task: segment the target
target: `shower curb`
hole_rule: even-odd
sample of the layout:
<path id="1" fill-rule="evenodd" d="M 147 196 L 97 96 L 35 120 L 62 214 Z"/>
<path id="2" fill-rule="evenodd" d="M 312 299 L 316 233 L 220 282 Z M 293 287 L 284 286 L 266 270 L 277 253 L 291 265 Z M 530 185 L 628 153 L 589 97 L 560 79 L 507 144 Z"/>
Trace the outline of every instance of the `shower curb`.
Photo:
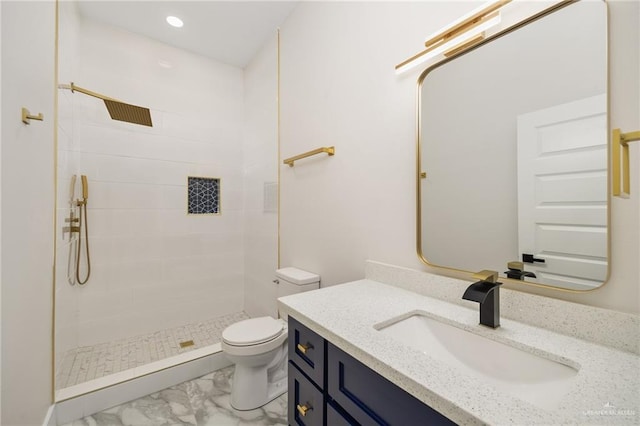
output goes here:
<path id="1" fill-rule="evenodd" d="M 211 353 L 184 361 L 185 354 L 167 359 L 164 363 L 173 361 L 176 365 L 172 365 L 131 378 L 121 382 L 91 390 L 78 395 L 62 398 L 54 404 L 52 417 L 56 419 L 54 425 L 62 425 L 91 415 L 104 410 L 142 397 L 192 379 L 205 375 L 233 364 L 223 355 L 219 343 L 192 353 L 196 356 L 204 349 Z M 51 426 L 50 420 L 45 426 Z"/>

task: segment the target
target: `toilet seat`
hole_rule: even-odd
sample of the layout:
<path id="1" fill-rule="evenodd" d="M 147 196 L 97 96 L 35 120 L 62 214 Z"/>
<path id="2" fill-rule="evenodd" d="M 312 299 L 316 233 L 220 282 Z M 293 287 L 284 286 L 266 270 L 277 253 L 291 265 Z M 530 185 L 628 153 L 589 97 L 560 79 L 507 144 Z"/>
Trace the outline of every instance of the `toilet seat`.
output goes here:
<path id="1" fill-rule="evenodd" d="M 283 320 L 276 320 L 270 316 L 261 317 L 244 320 L 237 323 L 233 324 L 225 329 L 222 334 L 222 340 L 229 345 L 238 346 L 247 346 L 258 345 L 274 339 L 281 335 L 285 328 Z"/>

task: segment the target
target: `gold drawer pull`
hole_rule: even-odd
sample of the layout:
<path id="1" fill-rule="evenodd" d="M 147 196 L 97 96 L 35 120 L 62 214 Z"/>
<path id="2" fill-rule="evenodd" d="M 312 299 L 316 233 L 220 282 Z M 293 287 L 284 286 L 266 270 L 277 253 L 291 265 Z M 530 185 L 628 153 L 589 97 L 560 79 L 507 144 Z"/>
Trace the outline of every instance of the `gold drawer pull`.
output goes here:
<path id="1" fill-rule="evenodd" d="M 313 346 L 309 343 L 308 343 L 305 345 L 299 343 L 298 345 L 297 343 L 297 348 L 302 354 L 306 354 L 307 350 L 312 349 L 313 349 Z"/>
<path id="2" fill-rule="evenodd" d="M 313 407 L 311 406 L 297 404 L 296 409 L 297 407 L 297 410 L 301 416 L 305 417 L 307 413 L 307 411 L 313 410 Z"/>

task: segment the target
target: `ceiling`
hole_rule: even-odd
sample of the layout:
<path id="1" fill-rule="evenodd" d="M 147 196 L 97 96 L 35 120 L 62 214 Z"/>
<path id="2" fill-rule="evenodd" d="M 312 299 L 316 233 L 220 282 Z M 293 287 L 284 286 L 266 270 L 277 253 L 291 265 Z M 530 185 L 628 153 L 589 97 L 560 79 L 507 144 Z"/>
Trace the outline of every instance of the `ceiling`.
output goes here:
<path id="1" fill-rule="evenodd" d="M 244 68 L 295 8 L 297 1 L 178 1 L 101 1 L 81 0 L 77 2 L 80 14 L 84 17 L 121 28 L 237 67 Z M 175 28 L 168 25 L 165 18 L 169 15 L 177 16 L 185 22 L 183 28 Z"/>

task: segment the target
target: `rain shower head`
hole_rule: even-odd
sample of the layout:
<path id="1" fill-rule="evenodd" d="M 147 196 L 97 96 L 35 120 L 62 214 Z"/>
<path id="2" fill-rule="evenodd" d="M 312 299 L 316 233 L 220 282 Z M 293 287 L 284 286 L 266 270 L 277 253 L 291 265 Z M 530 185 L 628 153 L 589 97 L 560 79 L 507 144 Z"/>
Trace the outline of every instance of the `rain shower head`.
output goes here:
<path id="1" fill-rule="evenodd" d="M 104 102 L 110 115 L 113 120 L 123 121 L 136 124 L 152 127 L 152 123 L 150 113 L 150 109 L 117 101 L 104 99 Z"/>
<path id="2" fill-rule="evenodd" d="M 72 92 L 77 91 L 103 100 L 110 115 L 113 120 L 122 121 L 145 126 L 152 127 L 152 122 L 149 108 L 147 108 L 125 103 L 115 99 L 107 97 L 77 86 L 72 83 L 69 85 L 62 84 L 57 87 L 71 90 Z"/>

